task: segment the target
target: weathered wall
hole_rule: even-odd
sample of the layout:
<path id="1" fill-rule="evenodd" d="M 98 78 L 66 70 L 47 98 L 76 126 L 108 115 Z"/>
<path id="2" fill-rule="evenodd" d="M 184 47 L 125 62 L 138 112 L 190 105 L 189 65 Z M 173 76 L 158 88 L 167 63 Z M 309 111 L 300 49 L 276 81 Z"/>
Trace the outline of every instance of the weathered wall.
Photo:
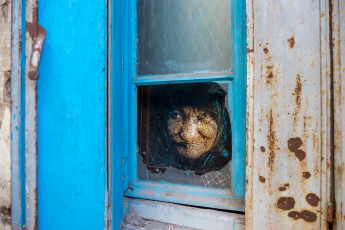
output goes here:
<path id="1" fill-rule="evenodd" d="M 247 0 L 248 52 L 247 137 L 247 186 L 246 229 L 255 229 L 257 225 L 262 229 L 323 229 L 327 227 L 327 208 L 330 201 L 329 193 L 331 138 L 330 77 L 329 26 L 329 1 L 323 0 L 319 1 L 311 0 L 302 1 L 296 0 L 281 1 L 269 0 Z"/>
<path id="2" fill-rule="evenodd" d="M 334 90 L 334 138 L 335 146 L 334 151 L 335 183 L 334 187 L 335 191 L 335 218 L 336 230 L 345 229 L 345 163 L 345 134 L 344 136 L 345 128 L 345 1 L 341 0 L 335 0 L 332 6 L 333 18 L 332 16 L 333 42 L 333 58 Z"/>
<path id="3" fill-rule="evenodd" d="M 11 48 L 11 0 L 0 0 L 0 229 L 10 229 L 11 217 L 10 218 L 11 212 L 11 165 L 11 153 L 10 148 L 11 144 L 10 139 L 10 124 L 11 90 L 10 72 L 11 68 L 11 54 L 10 56 Z"/>

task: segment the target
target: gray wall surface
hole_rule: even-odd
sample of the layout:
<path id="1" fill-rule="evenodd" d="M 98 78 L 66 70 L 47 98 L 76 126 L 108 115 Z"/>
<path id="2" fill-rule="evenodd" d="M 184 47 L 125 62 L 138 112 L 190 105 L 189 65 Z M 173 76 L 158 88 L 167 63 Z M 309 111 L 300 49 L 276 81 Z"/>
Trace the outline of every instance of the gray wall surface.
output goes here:
<path id="1" fill-rule="evenodd" d="M 0 0 L 0 73 L 0 229 L 3 230 L 11 229 L 11 153 L 10 130 L 11 100 L 11 79 L 10 81 L 11 69 L 11 0 Z"/>

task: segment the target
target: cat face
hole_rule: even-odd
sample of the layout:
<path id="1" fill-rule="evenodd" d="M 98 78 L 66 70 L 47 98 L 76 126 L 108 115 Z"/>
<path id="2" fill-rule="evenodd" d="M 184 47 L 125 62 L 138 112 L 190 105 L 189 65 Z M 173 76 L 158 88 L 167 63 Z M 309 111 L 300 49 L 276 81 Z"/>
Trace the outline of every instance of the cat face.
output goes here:
<path id="1" fill-rule="evenodd" d="M 180 154 L 190 159 L 195 159 L 199 158 L 207 152 L 211 150 L 215 142 L 219 128 L 217 121 L 215 120 L 216 114 L 208 108 L 186 106 L 179 108 L 175 109 L 169 112 L 167 121 L 168 137 L 170 143 L 170 147 Z"/>

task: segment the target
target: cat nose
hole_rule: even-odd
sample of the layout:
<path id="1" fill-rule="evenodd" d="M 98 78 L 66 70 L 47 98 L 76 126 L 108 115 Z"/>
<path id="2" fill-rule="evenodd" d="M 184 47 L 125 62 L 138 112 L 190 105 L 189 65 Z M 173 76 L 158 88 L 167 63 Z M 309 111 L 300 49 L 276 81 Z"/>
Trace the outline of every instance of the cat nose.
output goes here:
<path id="1" fill-rule="evenodd" d="M 188 143 L 195 142 L 195 139 L 196 141 L 198 136 L 198 132 L 197 123 L 196 125 L 193 121 L 189 121 L 185 126 L 182 131 L 181 134 L 182 139 Z"/>

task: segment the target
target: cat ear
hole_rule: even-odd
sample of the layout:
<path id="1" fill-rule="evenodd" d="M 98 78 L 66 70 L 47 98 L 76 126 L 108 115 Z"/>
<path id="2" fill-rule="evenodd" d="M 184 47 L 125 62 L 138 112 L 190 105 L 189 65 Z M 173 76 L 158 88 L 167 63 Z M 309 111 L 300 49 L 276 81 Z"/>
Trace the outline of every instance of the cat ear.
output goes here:
<path id="1" fill-rule="evenodd" d="M 214 94 L 218 95 L 223 96 L 223 97 L 227 95 L 227 92 L 217 83 L 211 83 L 209 88 L 208 91 L 209 94 Z"/>

